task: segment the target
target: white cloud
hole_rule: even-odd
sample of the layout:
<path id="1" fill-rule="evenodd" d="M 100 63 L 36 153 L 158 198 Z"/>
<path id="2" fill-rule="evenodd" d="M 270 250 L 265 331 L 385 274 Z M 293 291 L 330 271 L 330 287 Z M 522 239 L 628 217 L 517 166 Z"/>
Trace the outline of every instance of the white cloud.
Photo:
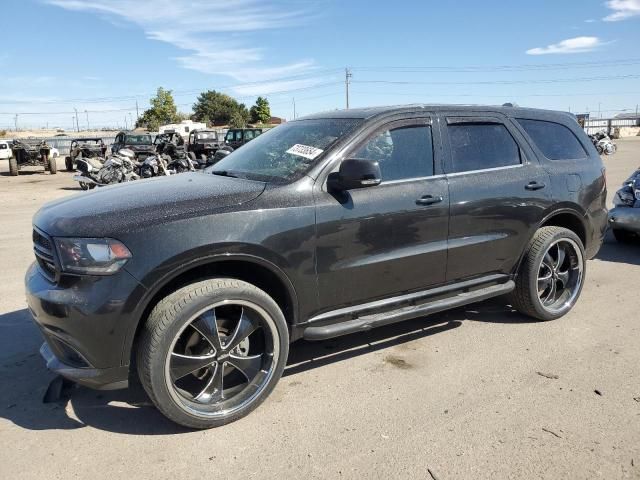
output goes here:
<path id="1" fill-rule="evenodd" d="M 563 54 L 582 53 L 592 51 L 599 47 L 603 44 L 598 37 L 584 36 L 567 39 L 560 42 L 543 47 L 532 48 L 525 52 L 529 55 Z"/>
<path id="2" fill-rule="evenodd" d="M 602 19 L 605 21 L 618 21 L 640 15 L 640 0 L 610 0 L 606 2 L 606 6 L 614 12 Z"/>
<path id="3" fill-rule="evenodd" d="M 587 19 L 586 18 L 585 23 L 594 23 L 597 21 L 594 19 Z"/>
<path id="4" fill-rule="evenodd" d="M 271 65 L 267 58 L 274 54 L 254 45 L 260 42 L 259 33 L 268 30 L 280 29 L 301 25 L 310 19 L 309 12 L 282 2 L 263 2 L 258 0 L 57 0 L 44 0 L 45 2 L 68 10 L 92 12 L 134 24 L 142 28 L 148 38 L 170 44 L 189 53 L 174 58 L 182 67 L 207 74 L 228 76 L 239 82 L 253 82 L 274 80 L 280 77 L 314 73 L 313 60 L 305 59 L 282 65 Z M 267 93 L 252 85 L 255 93 Z"/>

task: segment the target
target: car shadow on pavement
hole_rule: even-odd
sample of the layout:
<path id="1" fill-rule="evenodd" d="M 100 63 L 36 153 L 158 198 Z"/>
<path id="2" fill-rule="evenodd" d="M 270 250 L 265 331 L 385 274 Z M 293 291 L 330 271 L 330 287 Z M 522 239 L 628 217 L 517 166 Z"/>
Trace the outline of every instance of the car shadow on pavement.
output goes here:
<path id="1" fill-rule="evenodd" d="M 172 423 L 156 410 L 133 373 L 130 379 L 130 388 L 126 390 L 108 391 L 97 391 L 74 385 L 54 403 L 42 403 L 48 386 L 55 376 L 48 371 L 38 352 L 42 337 L 33 323 L 27 308 L 0 315 L 0 400 L 0 416 L 23 428 L 31 430 L 66 430 L 90 427 L 116 433 L 140 435 L 168 435 L 192 431 Z M 406 321 L 360 333 L 318 342 L 299 341 L 291 345 L 288 362 L 283 376 L 290 376 L 327 365 L 449 331 L 461 326 L 464 320 L 504 323 L 520 323 L 529 321 L 498 300 L 486 302 L 422 318 Z"/>
<path id="2" fill-rule="evenodd" d="M 613 237 L 611 233 L 608 233 L 604 243 L 595 258 L 595 260 L 618 263 L 625 263 L 633 265 L 640 265 L 640 240 L 631 241 L 630 243 L 621 243 L 616 241 Z"/>

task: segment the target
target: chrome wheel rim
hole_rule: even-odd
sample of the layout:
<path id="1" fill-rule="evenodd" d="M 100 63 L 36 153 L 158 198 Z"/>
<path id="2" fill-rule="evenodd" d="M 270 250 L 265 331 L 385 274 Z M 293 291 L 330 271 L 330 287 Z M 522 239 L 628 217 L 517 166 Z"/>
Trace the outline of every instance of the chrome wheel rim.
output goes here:
<path id="1" fill-rule="evenodd" d="M 274 321 L 264 309 L 252 302 L 241 300 L 225 300 L 204 308 L 191 317 L 175 336 L 167 353 L 165 364 L 165 382 L 172 399 L 183 409 L 194 416 L 205 417 L 222 417 L 233 413 L 251 404 L 267 386 L 273 376 L 279 357 L 279 335 Z"/>
<path id="2" fill-rule="evenodd" d="M 576 300 L 582 285 L 584 264 L 581 250 L 574 240 L 564 238 L 556 241 L 549 246 L 543 257 L 538 270 L 537 285 L 538 297 L 543 308 L 551 313 L 559 313 L 572 307 Z"/>

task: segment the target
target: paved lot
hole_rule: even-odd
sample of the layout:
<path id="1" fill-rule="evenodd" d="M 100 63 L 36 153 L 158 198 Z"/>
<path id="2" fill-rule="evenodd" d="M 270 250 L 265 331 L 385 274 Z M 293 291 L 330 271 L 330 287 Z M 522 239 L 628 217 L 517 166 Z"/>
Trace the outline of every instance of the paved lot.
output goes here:
<path id="1" fill-rule="evenodd" d="M 7 162 L 0 162 L 0 202 L 2 206 L 0 243 L 0 479 L 133 478 L 430 478 L 429 468 L 438 480 L 489 478 L 545 479 L 640 478 L 640 323 L 637 306 L 640 289 L 640 246 L 620 246 L 609 238 L 596 259 L 588 263 L 587 281 L 579 303 L 569 315 L 555 322 L 537 323 L 512 312 L 500 302 L 492 301 L 367 333 L 314 344 L 301 342 L 293 346 L 287 371 L 269 400 L 247 418 L 225 427 L 203 432 L 184 431 L 162 418 L 140 391 L 98 392 L 77 388 L 66 404 L 44 404 L 40 401 L 51 377 L 37 353 L 41 340 L 26 311 L 21 278 L 31 260 L 30 218 L 44 201 L 76 193 L 70 174 L 63 172 L 53 176 L 39 172 L 13 177 L 5 176 Z M 640 138 L 619 141 L 619 153 L 606 159 L 611 194 L 640 162 Z"/>

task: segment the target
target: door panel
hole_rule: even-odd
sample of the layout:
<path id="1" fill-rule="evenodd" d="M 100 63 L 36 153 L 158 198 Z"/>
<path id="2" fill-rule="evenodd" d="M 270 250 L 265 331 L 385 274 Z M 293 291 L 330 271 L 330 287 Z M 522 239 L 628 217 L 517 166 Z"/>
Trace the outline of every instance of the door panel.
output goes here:
<path id="1" fill-rule="evenodd" d="M 483 146 L 455 145 L 450 142 L 461 141 L 462 136 L 451 133 L 456 123 L 448 122 L 446 136 L 450 146 L 446 169 L 449 183 L 450 198 L 449 249 L 446 279 L 452 281 L 492 273 L 511 273 L 532 235 L 551 203 L 551 184 L 548 174 L 538 163 L 519 133 L 506 120 L 495 118 L 474 118 L 469 124 L 487 122 L 491 125 L 502 125 L 501 130 L 508 132 L 516 145 L 520 160 L 519 165 L 509 165 L 511 160 L 497 157 L 514 154 L 505 143 L 500 147 L 492 148 L 501 141 L 488 136 L 487 141 L 492 143 L 485 150 Z M 486 157 L 485 162 L 493 168 L 456 173 L 455 155 L 474 155 Z M 466 163 L 458 159 L 458 168 Z"/>
<path id="2" fill-rule="evenodd" d="M 316 257 L 319 303 L 324 311 L 441 284 L 445 281 L 446 270 L 449 199 L 447 180 L 442 175 L 432 176 L 440 167 L 440 143 L 431 141 L 431 129 L 427 119 L 414 119 L 409 121 L 393 122 L 375 129 L 362 141 L 347 152 L 345 158 L 356 157 L 379 161 L 382 173 L 382 183 L 377 186 L 352 190 L 338 194 L 327 193 L 323 180 L 317 184 L 314 193 L 316 201 L 317 245 Z M 414 134 L 418 131 L 429 131 L 429 143 Z M 423 161 L 429 165 L 416 164 Z"/>
<path id="3" fill-rule="evenodd" d="M 449 205 L 447 181 L 444 177 L 401 182 L 350 191 L 344 204 L 326 192 L 318 192 L 317 205 L 317 272 L 320 304 L 324 306 L 337 306 L 361 303 L 365 301 L 443 283 L 445 278 Z M 417 200 L 426 195 L 443 198 L 441 202 L 427 206 L 415 204 Z"/>

